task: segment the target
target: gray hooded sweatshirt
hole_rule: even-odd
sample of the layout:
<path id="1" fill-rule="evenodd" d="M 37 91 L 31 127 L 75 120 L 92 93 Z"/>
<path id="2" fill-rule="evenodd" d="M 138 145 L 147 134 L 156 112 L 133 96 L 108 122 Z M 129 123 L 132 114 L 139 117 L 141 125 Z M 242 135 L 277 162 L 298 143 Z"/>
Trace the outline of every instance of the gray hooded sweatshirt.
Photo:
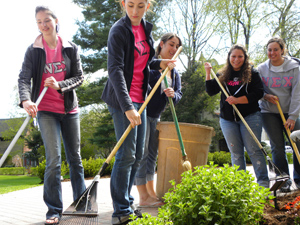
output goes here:
<path id="1" fill-rule="evenodd" d="M 261 76 L 263 83 L 264 88 L 264 92 L 270 94 L 277 96 L 279 98 L 279 102 L 283 112 L 288 114 L 288 119 L 295 120 L 298 118 L 300 110 L 300 80 L 299 63 L 289 57 L 285 57 L 285 61 L 280 68 L 276 68 L 272 66 L 269 59 L 263 63 L 258 66 L 258 70 Z M 277 106 L 263 99 L 259 100 L 259 105 L 262 113 L 279 113 Z"/>

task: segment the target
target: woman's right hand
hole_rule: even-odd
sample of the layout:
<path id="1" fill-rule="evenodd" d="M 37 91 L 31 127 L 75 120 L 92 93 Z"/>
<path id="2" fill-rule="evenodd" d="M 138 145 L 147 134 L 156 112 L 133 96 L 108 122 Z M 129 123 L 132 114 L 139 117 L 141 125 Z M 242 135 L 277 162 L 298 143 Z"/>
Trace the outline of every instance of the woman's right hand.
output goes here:
<path id="1" fill-rule="evenodd" d="M 271 103 L 276 104 L 277 104 L 277 101 L 279 101 L 279 98 L 276 96 L 269 94 L 265 94 L 264 97 L 265 100 Z"/>
<path id="2" fill-rule="evenodd" d="M 140 114 L 134 109 L 130 110 L 129 110 L 125 112 L 126 117 L 127 117 L 130 122 L 132 127 L 134 128 L 136 126 L 141 124 L 142 123 L 141 121 Z"/>
<path id="3" fill-rule="evenodd" d="M 28 114 L 29 115 L 33 118 L 36 117 L 38 109 L 35 103 L 30 100 L 24 100 L 26 101 L 22 101 L 22 103 L 23 107 Z"/>
<path id="4" fill-rule="evenodd" d="M 211 79 L 210 75 L 212 67 L 210 63 L 209 62 L 205 62 L 204 65 L 204 66 L 206 73 L 206 80 L 210 80 Z"/>

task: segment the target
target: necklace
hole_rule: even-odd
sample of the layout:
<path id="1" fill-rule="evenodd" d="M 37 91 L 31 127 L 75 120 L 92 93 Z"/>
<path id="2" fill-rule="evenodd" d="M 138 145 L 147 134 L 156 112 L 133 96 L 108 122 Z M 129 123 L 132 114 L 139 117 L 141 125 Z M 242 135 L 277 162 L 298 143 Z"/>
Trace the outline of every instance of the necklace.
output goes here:
<path id="1" fill-rule="evenodd" d="M 134 34 L 137 33 L 140 27 L 140 25 L 136 26 L 133 26 L 132 24 L 132 30 Z M 135 28 L 135 29 L 134 30 L 134 28 Z"/>

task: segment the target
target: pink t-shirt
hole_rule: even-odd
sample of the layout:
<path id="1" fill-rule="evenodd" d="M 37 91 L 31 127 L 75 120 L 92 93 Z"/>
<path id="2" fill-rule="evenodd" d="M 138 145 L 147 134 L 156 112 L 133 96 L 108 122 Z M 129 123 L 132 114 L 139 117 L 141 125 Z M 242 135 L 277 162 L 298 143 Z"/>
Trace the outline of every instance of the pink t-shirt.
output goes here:
<path id="1" fill-rule="evenodd" d="M 143 88 L 144 78 L 144 74 L 143 72 L 147 64 L 147 62 L 149 58 L 150 52 L 150 48 L 146 40 L 146 37 L 144 29 L 142 24 L 138 25 L 140 26 L 132 26 L 133 33 L 135 38 L 134 64 L 134 66 L 133 77 L 129 94 L 133 102 L 140 103 L 144 103 Z"/>
<path id="2" fill-rule="evenodd" d="M 43 43 L 44 49 L 46 53 L 46 62 L 42 78 L 41 87 L 40 94 L 44 87 L 44 81 L 49 77 L 53 76 L 57 81 L 61 81 L 65 79 L 66 71 L 66 67 L 65 62 L 62 55 L 62 42 L 60 37 L 58 35 L 58 40 L 57 45 L 55 49 L 50 49 L 47 44 L 43 38 Z M 56 113 L 65 114 L 64 100 L 64 96 L 56 90 L 52 88 L 48 88 L 48 89 L 38 107 L 38 111 L 48 111 Z M 78 107 L 70 112 L 71 113 L 75 113 L 78 111 Z"/>

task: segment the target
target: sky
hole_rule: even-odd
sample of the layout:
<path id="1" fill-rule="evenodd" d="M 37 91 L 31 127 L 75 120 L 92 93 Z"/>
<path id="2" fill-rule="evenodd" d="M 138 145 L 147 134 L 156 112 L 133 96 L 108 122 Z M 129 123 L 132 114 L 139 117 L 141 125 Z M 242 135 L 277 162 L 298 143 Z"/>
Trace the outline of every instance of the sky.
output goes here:
<path id="1" fill-rule="evenodd" d="M 60 35 L 65 39 L 72 40 L 72 36 L 76 33 L 78 27 L 75 23 L 76 19 L 83 20 L 82 9 L 76 5 L 70 0 L 10 0 L 0 7 L 1 34 L 0 37 L 1 48 L 0 61 L 1 71 L 0 94 L 1 98 L 0 119 L 9 118 L 12 112 L 15 112 L 18 107 L 16 107 L 17 102 L 16 100 L 17 92 L 13 90 L 17 85 L 18 78 L 26 50 L 29 45 L 32 44 L 39 33 L 35 18 L 35 7 L 41 5 L 48 6 L 56 15 L 59 21 L 60 27 Z"/>

